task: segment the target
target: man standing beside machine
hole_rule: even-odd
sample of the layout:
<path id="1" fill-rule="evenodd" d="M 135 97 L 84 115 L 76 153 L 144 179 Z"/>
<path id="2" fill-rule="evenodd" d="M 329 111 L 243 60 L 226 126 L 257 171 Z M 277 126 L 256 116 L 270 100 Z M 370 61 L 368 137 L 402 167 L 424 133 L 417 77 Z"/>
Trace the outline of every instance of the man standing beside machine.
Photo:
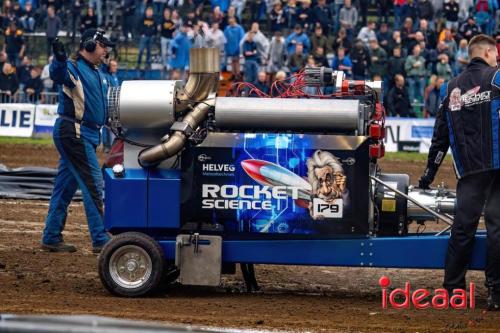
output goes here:
<path id="1" fill-rule="evenodd" d="M 62 234 L 65 225 L 67 214 L 67 209 L 77 189 L 81 188 L 94 253 L 98 253 L 109 239 L 103 224 L 102 175 L 95 151 L 100 141 L 100 129 L 105 124 L 107 117 L 107 93 L 109 85 L 109 78 L 98 68 L 114 45 L 104 34 L 104 30 L 90 29 L 83 33 L 76 59 L 68 59 L 63 45 L 57 38 L 52 45 L 54 56 L 54 60 L 50 68 L 50 76 L 54 83 L 62 85 L 59 96 L 58 117 L 54 126 L 53 137 L 55 145 L 61 157 L 45 225 L 41 246 L 43 250 L 53 252 L 76 252 L 76 247 L 64 242 Z"/>
<path id="2" fill-rule="evenodd" d="M 472 38 L 468 47 L 469 56 L 471 60 L 465 71 L 441 87 L 441 106 L 437 114 L 427 167 L 419 182 L 419 188 L 428 189 L 450 145 L 458 178 L 456 212 L 447 251 L 445 267 L 444 287 L 450 292 L 458 288 L 465 288 L 465 275 L 470 262 L 478 223 L 484 209 L 484 215 L 487 233 L 486 242 L 487 249 L 485 274 L 486 278 L 485 284 L 488 289 L 488 297 L 487 301 L 489 310 L 500 310 L 500 205 L 500 133 L 500 73 L 497 69 L 497 52 L 495 40 L 485 35 L 479 35 Z"/>

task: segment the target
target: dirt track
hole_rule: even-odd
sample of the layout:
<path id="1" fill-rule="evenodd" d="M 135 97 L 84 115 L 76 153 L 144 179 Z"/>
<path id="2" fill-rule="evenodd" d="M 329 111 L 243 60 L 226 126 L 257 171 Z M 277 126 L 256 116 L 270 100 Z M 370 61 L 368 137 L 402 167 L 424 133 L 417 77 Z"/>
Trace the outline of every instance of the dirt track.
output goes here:
<path id="1" fill-rule="evenodd" d="M 113 297 L 104 290 L 97 276 L 96 256 L 92 255 L 82 204 L 72 204 L 64 237 L 80 247 L 76 254 L 49 254 L 37 250 L 48 206 L 47 202 L 0 200 L 0 262 L 7 266 L 0 270 L 0 313 L 91 314 L 137 319 L 154 320 L 171 323 L 292 331 L 385 332 L 498 332 L 500 313 L 483 313 L 485 291 L 482 286 L 483 276 L 481 272 L 472 272 L 468 277 L 478 284 L 477 309 L 464 311 L 448 310 L 443 311 L 433 310 L 382 310 L 380 304 L 380 289 L 377 282 L 381 275 L 389 275 L 394 286 L 403 286 L 405 281 L 411 281 L 414 286 L 433 289 L 441 286 L 442 271 L 313 267 L 275 266 L 256 266 L 257 278 L 263 291 L 255 294 L 245 294 L 241 275 L 226 276 L 220 288 L 189 288 L 176 286 L 155 297 L 142 299 L 124 299 Z M 12 167 L 26 165 L 55 166 L 57 156 L 51 147 L 30 148 L 4 145 L 0 147 L 0 162 Z M 423 163 L 406 163 L 383 164 L 383 169 L 389 171 L 410 171 L 413 184 L 424 167 Z M 446 164 L 438 177 L 453 185 L 452 165 Z"/>

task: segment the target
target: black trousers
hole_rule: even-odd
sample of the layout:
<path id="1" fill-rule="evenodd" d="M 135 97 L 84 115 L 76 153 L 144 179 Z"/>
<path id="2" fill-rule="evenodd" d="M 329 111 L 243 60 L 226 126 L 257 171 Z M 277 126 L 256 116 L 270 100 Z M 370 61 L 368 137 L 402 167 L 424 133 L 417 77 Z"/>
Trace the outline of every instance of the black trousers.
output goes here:
<path id="1" fill-rule="evenodd" d="M 445 266 L 445 276 L 443 285 L 446 289 L 465 288 L 465 277 L 472 253 L 478 223 L 484 208 L 485 219 L 487 234 L 485 275 L 486 279 L 485 285 L 492 288 L 496 292 L 500 292 L 500 170 L 479 173 L 467 176 L 459 180 L 457 186 L 457 203 L 454 223 L 451 230 L 451 236 L 449 240 Z"/>

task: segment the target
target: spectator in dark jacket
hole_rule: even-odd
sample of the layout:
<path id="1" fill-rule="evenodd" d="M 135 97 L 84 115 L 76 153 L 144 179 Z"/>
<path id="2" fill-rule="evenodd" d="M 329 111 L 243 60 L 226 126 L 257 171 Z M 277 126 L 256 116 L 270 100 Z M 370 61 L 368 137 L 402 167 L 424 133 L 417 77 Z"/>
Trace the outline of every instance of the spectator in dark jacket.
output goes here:
<path id="1" fill-rule="evenodd" d="M 330 9 L 326 4 L 326 0 L 318 0 L 316 5 L 313 10 L 314 18 L 317 23 L 318 21 L 321 25 L 325 34 L 329 36 L 332 32 L 333 22 L 333 17 L 332 13 Z"/>
<path id="2" fill-rule="evenodd" d="M 347 36 L 347 32 L 345 28 L 340 28 L 338 32 L 336 37 L 333 42 L 333 51 L 336 51 L 339 47 L 343 47 L 346 51 L 347 53 L 350 51 L 351 47 L 351 43 L 348 37 Z"/>
<path id="3" fill-rule="evenodd" d="M 40 94 L 43 90 L 43 83 L 40 77 L 41 73 L 41 68 L 37 67 L 33 67 L 30 71 L 30 76 L 23 89 L 26 98 L 26 102 L 30 102 L 32 103 L 37 102 L 40 98 Z"/>
<path id="4" fill-rule="evenodd" d="M 36 24 L 35 15 L 32 5 L 31 1 L 26 1 L 23 13 L 20 17 L 20 21 L 25 32 L 33 32 L 35 29 Z"/>
<path id="5" fill-rule="evenodd" d="M 413 111 L 405 84 L 405 78 L 401 75 L 396 75 L 395 80 L 395 85 L 389 92 L 387 98 L 386 108 L 390 116 L 396 117 L 415 117 L 416 115 Z"/>
<path id="6" fill-rule="evenodd" d="M 21 63 L 17 70 L 17 75 L 20 85 L 20 89 L 23 89 L 25 85 L 30 78 L 30 72 L 33 67 L 31 63 L 31 59 L 27 56 L 23 56 Z"/>
<path id="7" fill-rule="evenodd" d="M 70 13 L 71 13 L 71 40 L 73 45 L 75 42 L 77 27 L 79 27 L 81 23 L 82 15 L 82 11 L 84 4 L 82 0 L 76 0 L 72 2 Z"/>
<path id="8" fill-rule="evenodd" d="M 284 11 L 282 7 L 281 1 L 277 1 L 273 2 L 273 8 L 270 13 L 269 16 L 271 23 L 271 30 L 272 32 L 281 31 L 286 27 L 286 17 Z"/>
<path id="9" fill-rule="evenodd" d="M 385 50 L 379 46 L 378 42 L 376 38 L 372 38 L 370 41 L 370 48 L 369 52 L 370 58 L 370 65 L 369 69 L 370 77 L 377 75 L 383 78 L 386 74 L 387 64 L 387 54 Z"/>
<path id="10" fill-rule="evenodd" d="M 19 63 L 20 58 L 24 56 L 25 51 L 24 32 L 20 29 L 16 25 L 15 21 L 11 21 L 8 28 L 5 30 L 4 34 L 5 38 L 4 47 L 3 51 L 7 53 L 8 61 L 15 65 Z"/>
<path id="11" fill-rule="evenodd" d="M 445 3 L 443 7 L 443 13 L 446 20 L 446 27 L 447 29 L 451 29 L 458 30 L 458 24 L 459 4 L 455 1 L 457 0 L 449 0 L 449 2 Z"/>
<path id="12" fill-rule="evenodd" d="M 368 53 L 364 46 L 364 44 L 359 38 L 355 42 L 353 47 L 350 53 L 350 57 L 353 65 L 352 72 L 354 80 L 366 80 L 366 73 L 368 68 L 370 64 L 370 61 Z"/>
<path id="13" fill-rule="evenodd" d="M 440 93 L 440 89 L 442 85 L 445 81 L 443 78 L 437 78 L 433 84 L 433 88 L 430 90 L 428 95 L 425 100 L 425 105 L 426 115 L 434 118 L 437 114 L 441 102 Z"/>
<path id="14" fill-rule="evenodd" d="M 303 49 L 303 45 L 299 43 L 297 43 L 295 48 L 295 52 L 294 54 L 289 56 L 288 62 L 288 66 L 290 70 L 291 73 L 294 73 L 298 71 L 304 67 L 306 63 L 306 57 L 304 54 Z"/>
<path id="15" fill-rule="evenodd" d="M 286 18 L 287 26 L 288 29 L 292 29 L 295 25 L 297 20 L 297 16 L 299 8 L 296 3 L 296 0 L 288 0 L 288 1 L 284 8 L 284 14 Z"/>
<path id="16" fill-rule="evenodd" d="M 377 12 L 378 22 L 380 23 L 385 22 L 383 23 L 388 23 L 388 19 L 391 5 L 390 7 L 391 0 L 378 0 L 377 2 L 376 0 L 377 8 Z"/>
<path id="17" fill-rule="evenodd" d="M 418 15 L 419 19 L 424 19 L 428 21 L 429 22 L 434 22 L 434 15 L 435 13 L 433 4 L 428 0 L 419 0 L 417 5 L 418 9 Z"/>
<path id="18" fill-rule="evenodd" d="M 94 13 L 94 9 L 90 6 L 87 10 L 87 14 L 81 19 L 80 31 L 83 35 L 83 32 L 89 29 L 93 28 L 97 28 L 97 17 Z"/>
<path id="19" fill-rule="evenodd" d="M 270 91 L 270 87 L 267 82 L 267 75 L 265 71 L 262 71 L 258 73 L 257 83 L 256 81 L 255 86 L 255 87 L 260 90 L 264 93 L 268 95 Z M 256 97 L 259 96 L 255 93 L 251 93 L 249 97 Z"/>
<path id="20" fill-rule="evenodd" d="M 461 38 L 465 38 L 468 42 L 473 37 L 481 33 L 481 30 L 477 24 L 476 25 L 475 19 L 472 15 L 467 18 L 467 21 L 462 24 L 459 29 L 458 32 Z"/>
<path id="21" fill-rule="evenodd" d="M 311 1 L 309 0 L 303 0 L 301 6 L 298 11 L 296 22 L 302 26 L 304 30 L 309 31 L 311 30 L 314 23 L 314 15 L 313 10 L 311 7 Z"/>
<path id="22" fill-rule="evenodd" d="M 247 37 L 242 46 L 242 52 L 245 60 L 244 67 L 244 77 L 245 81 L 251 83 L 256 83 L 257 77 L 259 67 L 258 62 L 259 64 L 259 58 L 258 54 L 257 45 L 253 39 L 255 34 L 254 32 L 250 31 L 247 35 Z"/>
<path id="23" fill-rule="evenodd" d="M 401 30 L 401 38 L 403 46 L 407 51 L 407 53 L 411 53 L 411 51 L 416 44 L 415 40 L 416 34 L 415 36 L 415 31 L 413 28 L 413 21 L 411 18 L 407 17 L 404 21 L 403 26 Z"/>
<path id="24" fill-rule="evenodd" d="M 327 39 L 323 32 L 321 25 L 317 25 L 315 28 L 314 34 L 310 37 L 311 46 L 313 51 L 313 55 L 315 55 L 314 50 L 315 50 L 319 47 L 320 47 L 327 51 L 327 53 L 331 51 L 330 46 L 330 44 Z"/>
<path id="25" fill-rule="evenodd" d="M 403 49 L 402 41 L 401 37 L 401 33 L 399 30 L 395 30 L 392 34 L 392 38 L 388 43 L 388 54 L 392 54 L 393 53 L 393 49 L 397 47 L 401 48 L 402 54 L 402 56 L 405 56 L 407 54 L 406 49 Z"/>
<path id="26" fill-rule="evenodd" d="M 15 72 L 15 68 L 10 63 L 6 63 L 3 65 L 3 69 L 0 75 L 0 90 L 3 94 L 2 98 L 2 102 L 10 102 L 9 98 L 4 99 L 5 96 L 9 96 L 11 97 L 17 92 L 19 87 L 19 83 Z"/>
<path id="27" fill-rule="evenodd" d="M 405 63 L 406 59 L 402 56 L 401 51 L 402 53 L 401 47 L 398 46 L 393 49 L 393 55 L 389 59 L 387 65 L 387 75 L 389 79 L 389 89 L 395 86 L 394 78 L 397 75 L 405 76 Z"/>
<path id="28" fill-rule="evenodd" d="M 154 13 L 152 7 L 147 7 L 145 11 L 145 16 L 141 21 L 139 25 L 139 31 L 141 38 L 139 44 L 139 50 L 137 64 L 138 69 L 142 61 L 142 56 L 145 49 L 146 51 L 146 65 L 149 69 L 151 65 L 151 50 L 153 39 L 155 35 L 157 30 L 153 15 Z"/>
<path id="29" fill-rule="evenodd" d="M 328 61 L 323 48 L 321 47 L 319 47 L 315 50 L 314 51 L 313 56 L 317 67 L 329 67 Z"/>
<path id="30" fill-rule="evenodd" d="M 437 42 L 437 38 L 436 33 L 429 25 L 429 22 L 425 19 L 421 19 L 419 23 L 419 31 L 423 34 L 427 49 L 432 49 L 436 47 Z"/>
<path id="31" fill-rule="evenodd" d="M 134 0 L 124 0 L 122 10 L 122 31 L 126 42 L 130 38 L 129 34 L 131 35 L 133 31 L 134 21 L 134 16 L 136 9 L 136 1 Z"/>
<path id="32" fill-rule="evenodd" d="M 61 20 L 58 16 L 56 16 L 54 7 L 50 6 L 47 9 L 47 17 L 44 22 L 45 30 L 47 41 L 47 57 L 51 55 L 52 51 L 52 44 L 58 34 L 60 30 L 62 25 Z"/>
<path id="33" fill-rule="evenodd" d="M 416 26 L 415 26 L 418 21 L 418 6 L 417 1 L 419 0 L 406 0 L 406 10 L 405 14 L 406 18 L 411 18 L 412 20 L 413 27 L 416 28 Z"/>

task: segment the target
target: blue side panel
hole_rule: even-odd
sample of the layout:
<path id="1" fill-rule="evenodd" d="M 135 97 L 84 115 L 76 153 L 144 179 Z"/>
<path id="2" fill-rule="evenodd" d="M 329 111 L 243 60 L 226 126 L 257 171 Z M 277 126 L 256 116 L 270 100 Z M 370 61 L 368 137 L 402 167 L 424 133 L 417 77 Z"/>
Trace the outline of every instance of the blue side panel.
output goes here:
<path id="1" fill-rule="evenodd" d="M 447 92 L 448 82 L 445 82 L 445 83 L 441 85 L 440 90 L 440 102 L 442 103 L 443 101 L 446 97 L 447 96 Z"/>
<path id="2" fill-rule="evenodd" d="M 354 239 L 314 240 L 281 240 L 223 241 L 223 261 L 230 262 L 244 262 L 260 264 L 307 265 L 370 267 L 412 268 L 443 268 L 449 236 L 442 236 L 424 235 L 426 236 L 389 237 Z M 470 269 L 483 269 L 485 265 L 485 250 L 486 244 L 485 233 L 477 235 Z M 175 254 L 175 240 L 159 241 L 168 259 L 173 259 Z"/>
<path id="3" fill-rule="evenodd" d="M 500 103 L 500 99 L 496 99 L 491 102 L 491 106 L 492 136 L 492 162 L 493 168 L 497 169 L 500 168 L 500 155 L 499 146 L 500 142 L 499 131 Z M 495 75 L 495 83 L 496 81 L 498 75 Z"/>
<path id="4" fill-rule="evenodd" d="M 464 172 L 463 169 L 456 145 L 454 133 L 454 130 L 452 122 L 451 114 L 449 111 L 447 114 L 447 121 L 449 132 L 450 146 L 452 151 L 453 157 L 457 171 L 460 176 L 462 176 Z"/>
<path id="5" fill-rule="evenodd" d="M 124 178 L 115 178 L 111 169 L 106 169 L 104 174 L 105 184 L 105 225 L 106 229 L 112 232 L 117 231 L 130 231 L 145 228 L 147 224 L 147 173 L 141 169 L 127 169 Z"/>
<path id="6" fill-rule="evenodd" d="M 35 125 L 34 128 L 34 132 L 39 134 L 42 133 L 52 134 L 54 126 L 47 126 Z"/>
<path id="7" fill-rule="evenodd" d="M 148 194 L 149 198 L 148 205 L 148 229 L 165 229 L 180 228 L 180 203 L 181 187 L 180 172 L 176 170 L 156 170 L 158 169 L 150 171 L 149 177 L 149 183 Z"/>

